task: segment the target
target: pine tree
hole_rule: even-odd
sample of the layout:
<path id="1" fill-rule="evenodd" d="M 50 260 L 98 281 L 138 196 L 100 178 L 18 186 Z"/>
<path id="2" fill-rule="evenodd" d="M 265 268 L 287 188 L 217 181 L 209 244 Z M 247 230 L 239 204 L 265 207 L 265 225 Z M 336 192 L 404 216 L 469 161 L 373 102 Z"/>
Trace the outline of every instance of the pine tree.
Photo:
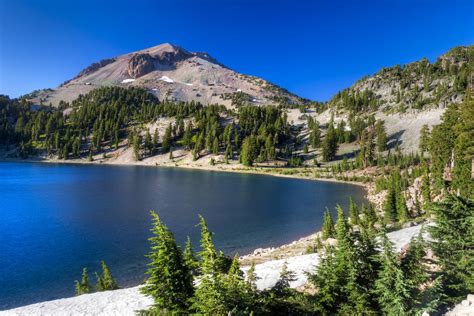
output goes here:
<path id="1" fill-rule="evenodd" d="M 377 215 L 375 209 L 372 205 L 373 204 L 369 204 L 368 208 L 364 205 L 363 204 L 361 208 L 361 212 L 363 219 L 364 220 L 360 223 L 366 228 L 372 228 L 377 221 Z"/>
<path id="2" fill-rule="evenodd" d="M 474 249 L 474 201 L 453 195 L 448 195 L 443 202 L 437 203 L 433 206 L 431 211 L 434 215 L 434 219 L 435 225 L 431 226 L 429 230 L 433 240 L 431 244 L 433 251 L 437 258 L 437 263 L 440 267 L 443 273 L 442 291 L 447 295 L 446 303 L 450 304 L 459 302 L 469 293 L 474 293 Z"/>
<path id="3" fill-rule="evenodd" d="M 399 191 L 397 195 L 396 201 L 397 203 L 397 216 L 399 221 L 403 223 L 407 221 L 410 217 L 410 216 L 406 201 L 403 191 Z"/>
<path id="4" fill-rule="evenodd" d="M 432 199 L 431 198 L 431 186 L 430 182 L 429 168 L 425 161 L 422 167 L 423 171 L 421 190 L 423 201 L 423 205 L 426 207 L 430 205 Z"/>
<path id="5" fill-rule="evenodd" d="M 119 287 L 117 283 L 113 277 L 108 267 L 104 261 L 101 261 L 102 275 L 96 274 L 97 279 L 96 290 L 99 291 L 117 290 Z"/>
<path id="6" fill-rule="evenodd" d="M 384 222 L 388 224 L 388 223 L 392 223 L 396 222 L 398 218 L 397 209 L 397 205 L 396 192 L 394 186 L 393 182 L 389 187 L 387 195 L 383 204 L 384 216 Z"/>
<path id="7" fill-rule="evenodd" d="M 153 236 L 149 239 L 151 243 L 151 251 L 148 255 L 151 261 L 148 265 L 148 269 L 147 273 L 149 276 L 141 292 L 152 297 L 154 301 L 153 309 L 158 313 L 167 312 L 186 312 L 189 306 L 189 301 L 193 294 L 193 286 L 191 273 L 188 267 L 184 261 L 182 253 L 176 243 L 172 233 L 168 229 L 161 221 L 158 215 L 152 211 L 153 228 L 151 230 Z"/>
<path id="8" fill-rule="evenodd" d="M 84 294 L 90 293 L 92 289 L 90 284 L 89 281 L 88 273 L 87 268 L 83 268 L 82 277 L 81 282 L 80 282 L 76 280 L 75 283 L 75 288 L 76 296 L 78 296 Z"/>
<path id="9" fill-rule="evenodd" d="M 288 269 L 288 265 L 285 261 L 280 272 L 280 275 L 278 280 L 271 290 L 279 296 L 283 296 L 287 295 L 290 290 L 290 282 L 292 282 L 296 280 L 296 276 L 294 272 Z"/>
<path id="10" fill-rule="evenodd" d="M 219 154 L 219 142 L 217 137 L 215 137 L 213 141 L 212 148 L 212 153 L 215 155 Z"/>
<path id="11" fill-rule="evenodd" d="M 192 124 L 193 123 L 189 122 L 186 127 L 183 138 L 183 142 L 184 146 L 188 149 L 191 149 L 192 143 Z"/>
<path id="12" fill-rule="evenodd" d="M 378 277 L 375 283 L 375 292 L 382 312 L 387 315 L 406 315 L 408 310 L 410 297 L 409 286 L 401 268 L 397 260 L 397 256 L 393 249 L 393 246 L 384 233 L 382 243 L 383 247 L 383 251 L 380 258 L 381 262 L 381 268 L 378 274 Z"/>
<path id="13" fill-rule="evenodd" d="M 245 138 L 243 142 L 240 157 L 241 163 L 246 166 L 252 166 L 254 162 L 258 155 L 257 141 L 255 136 L 251 135 L 251 136 Z"/>
<path id="14" fill-rule="evenodd" d="M 335 232 L 337 243 L 336 247 L 327 246 L 321 255 L 320 262 L 316 269 L 316 274 L 309 274 L 309 281 L 317 288 L 317 301 L 319 306 L 320 312 L 332 313 L 336 313 L 342 308 L 346 309 L 349 303 L 349 296 L 360 298 L 362 291 L 357 285 L 357 281 L 359 272 L 357 266 L 354 266 L 357 262 L 356 252 L 354 242 L 352 238 L 349 225 L 341 207 L 337 206 L 338 219 L 336 225 Z M 348 273 L 353 268 L 352 274 Z"/>
<path id="15" fill-rule="evenodd" d="M 379 153 L 384 151 L 386 150 L 387 136 L 384 124 L 384 122 L 380 120 L 377 120 L 375 126 L 376 139 L 377 149 Z"/>
<path id="16" fill-rule="evenodd" d="M 212 234 L 209 230 L 206 222 L 202 216 L 200 216 L 201 238 L 201 251 L 199 252 L 200 262 L 200 272 L 201 276 L 199 285 L 196 289 L 194 298 L 193 299 L 193 307 L 198 313 L 207 314 L 226 314 L 228 311 L 225 302 L 225 295 L 226 291 L 223 276 L 220 272 L 219 261 L 219 257 L 212 240 Z"/>
<path id="17" fill-rule="evenodd" d="M 159 133 L 158 128 L 155 128 L 152 141 L 153 147 L 153 153 L 157 153 L 156 152 L 158 148 L 159 138 Z"/>
<path id="18" fill-rule="evenodd" d="M 236 254 L 233 259 L 231 265 L 227 274 L 224 279 L 225 297 L 225 303 L 227 311 L 232 311 L 232 314 L 239 314 L 248 312 L 248 309 L 253 307 L 255 303 L 256 296 L 256 292 L 249 283 L 245 281 L 243 272 L 241 271 L 240 266 L 238 259 L 238 255 Z"/>
<path id="19" fill-rule="evenodd" d="M 310 144 L 313 148 L 316 148 L 320 146 L 321 142 L 321 134 L 318 123 L 315 123 L 311 130 L 309 138 Z"/>
<path id="20" fill-rule="evenodd" d="M 198 274 L 199 262 L 194 252 L 190 237 L 188 236 L 186 241 L 184 250 L 183 255 L 184 264 L 186 265 L 188 269 L 193 275 L 197 275 Z"/>
<path id="21" fill-rule="evenodd" d="M 334 127 L 332 119 L 328 124 L 328 128 L 322 144 L 322 152 L 323 160 L 326 161 L 330 161 L 334 159 L 336 155 L 338 147 L 338 145 L 337 141 L 338 141 L 336 133 Z"/>
<path id="22" fill-rule="evenodd" d="M 459 194 L 467 197 L 474 196 L 474 181 L 472 177 L 474 170 L 472 170 L 474 158 L 474 98 L 472 95 L 468 95 L 463 103 L 459 107 L 459 118 L 455 127 L 457 133 L 453 149 L 455 160 L 453 170 L 453 178 L 452 187 L 459 192 Z"/>
<path id="23" fill-rule="evenodd" d="M 426 284 L 429 279 L 429 275 L 428 271 L 429 267 L 425 259 L 426 253 L 425 249 L 426 245 L 420 233 L 417 237 L 413 238 L 410 242 L 407 250 L 405 254 L 401 259 L 400 266 L 403 272 L 410 295 L 410 303 L 408 308 L 409 314 L 414 314 L 426 305 L 424 298 L 425 293 L 431 285 L 427 285 L 421 288 L 419 284 Z"/>
<path id="24" fill-rule="evenodd" d="M 419 149 L 422 154 L 426 152 L 428 150 L 429 146 L 430 137 L 430 133 L 428 125 L 424 124 L 420 130 L 419 143 Z"/>
<path id="25" fill-rule="evenodd" d="M 153 144 L 151 134 L 150 135 L 149 131 L 148 129 L 145 136 L 144 145 L 146 150 L 148 150 L 148 154 L 151 155 L 152 155 L 153 151 Z"/>
<path id="26" fill-rule="evenodd" d="M 250 267 L 248 271 L 247 270 L 246 280 L 249 286 L 252 290 L 252 291 L 256 291 L 257 289 L 257 285 L 258 277 L 255 272 L 255 262 L 252 262 Z"/>
<path id="27" fill-rule="evenodd" d="M 171 141 L 172 127 L 171 122 L 166 129 L 163 137 L 162 146 L 163 152 L 167 152 L 170 150 L 171 146 Z"/>
<path id="28" fill-rule="evenodd" d="M 326 207 L 326 209 L 323 216 L 322 239 L 333 238 L 334 236 L 334 224 L 329 210 Z"/>
<path id="29" fill-rule="evenodd" d="M 141 136 L 137 134 L 133 135 L 132 136 L 132 143 L 134 154 L 134 156 L 137 161 L 141 160 L 140 149 L 141 140 Z"/>
<path id="30" fill-rule="evenodd" d="M 274 160 L 276 157 L 276 153 L 273 138 L 270 134 L 266 137 L 265 144 L 265 160 Z"/>
<path id="31" fill-rule="evenodd" d="M 316 309 L 321 313 L 335 313 L 337 310 L 337 302 L 339 301 L 341 288 L 339 277 L 336 271 L 336 267 L 335 248 L 327 245 L 321 253 L 320 261 L 316 268 L 315 273 L 309 274 L 308 279 L 311 284 L 317 289 L 316 296 Z"/>
<path id="32" fill-rule="evenodd" d="M 232 159 L 232 149 L 230 144 L 228 144 L 226 148 L 225 155 L 226 161 L 228 164 L 228 159 Z"/>
<path id="33" fill-rule="evenodd" d="M 350 198 L 349 205 L 349 213 L 350 221 L 351 225 L 358 225 L 359 221 L 359 211 L 357 206 L 353 200 L 351 196 Z"/>

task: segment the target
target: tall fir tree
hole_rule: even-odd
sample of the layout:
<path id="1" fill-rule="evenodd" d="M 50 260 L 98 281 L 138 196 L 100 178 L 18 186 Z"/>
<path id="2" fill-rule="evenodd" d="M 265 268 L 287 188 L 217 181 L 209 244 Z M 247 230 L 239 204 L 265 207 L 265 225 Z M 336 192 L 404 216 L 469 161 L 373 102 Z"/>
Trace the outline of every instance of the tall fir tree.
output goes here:
<path id="1" fill-rule="evenodd" d="M 152 297 L 154 301 L 153 310 L 158 313 L 162 313 L 175 312 L 182 313 L 187 311 L 190 305 L 190 300 L 193 295 L 193 282 L 191 273 L 184 261 L 182 253 L 176 243 L 172 233 L 168 229 L 156 213 L 152 211 L 151 214 L 153 222 L 153 226 L 151 230 L 153 236 L 149 239 L 151 243 L 151 251 L 147 256 L 151 261 L 148 265 L 148 269 L 147 273 L 149 277 L 141 290 L 144 294 Z"/>
<path id="2" fill-rule="evenodd" d="M 193 299 L 193 309 L 202 314 L 225 314 L 229 312 L 225 299 L 226 290 L 223 276 L 220 272 L 219 261 L 219 256 L 214 246 L 211 233 L 206 222 L 202 216 L 199 216 L 200 220 L 201 234 L 201 251 L 199 252 L 200 262 L 200 272 L 201 276 L 199 284 L 196 289 Z"/>
<path id="3" fill-rule="evenodd" d="M 349 202 L 349 212 L 350 224 L 353 225 L 358 225 L 359 223 L 359 210 L 356 204 L 353 200 L 352 197 L 350 197 Z"/>
<path id="4" fill-rule="evenodd" d="M 97 291 L 102 291 L 115 290 L 119 288 L 119 287 L 113 276 L 105 262 L 106 261 L 101 261 L 102 274 L 100 275 L 96 272 L 97 282 L 96 287 Z"/>
<path id="5" fill-rule="evenodd" d="M 375 292 L 377 296 L 381 312 L 386 315 L 406 315 L 409 307 L 410 293 L 409 286 L 397 259 L 397 254 L 394 252 L 392 243 L 388 239 L 385 233 L 382 237 L 382 242 L 383 250 L 381 256 L 380 255 L 381 268 L 378 274 L 378 277 L 375 283 Z"/>
<path id="6" fill-rule="evenodd" d="M 322 152 L 323 160 L 326 161 L 330 161 L 334 159 L 336 155 L 338 148 L 338 142 L 337 135 L 335 131 L 333 119 L 328 124 L 328 128 L 326 134 L 322 143 Z"/>
<path id="7" fill-rule="evenodd" d="M 433 206 L 431 211 L 434 216 L 435 225 L 430 227 L 430 233 L 433 239 L 431 246 L 437 258 L 437 263 L 440 267 L 443 273 L 443 282 L 442 287 L 443 293 L 447 295 L 445 303 L 449 305 L 460 301 L 469 293 L 474 293 L 474 215 L 474 201 L 453 195 L 449 195 L 441 202 L 437 203 Z"/>
<path id="8" fill-rule="evenodd" d="M 329 210 L 326 207 L 326 209 L 323 216 L 322 237 L 324 239 L 330 238 L 334 238 L 334 224 Z"/>
<path id="9" fill-rule="evenodd" d="M 188 236 L 186 241 L 185 246 L 183 253 L 183 260 L 188 269 L 191 273 L 192 275 L 196 275 L 198 274 L 199 262 L 194 252 L 190 237 Z"/>
<path id="10" fill-rule="evenodd" d="M 87 268 L 83 268 L 82 277 L 80 282 L 76 280 L 75 283 L 75 290 L 76 296 L 83 295 L 81 294 L 86 294 L 91 292 L 92 288 L 89 282 L 89 278 Z"/>
<path id="11" fill-rule="evenodd" d="M 393 182 L 392 181 L 389 188 L 383 204 L 384 218 L 384 222 L 387 224 L 396 222 L 398 219 L 397 207 L 397 203 L 396 190 L 395 190 Z"/>

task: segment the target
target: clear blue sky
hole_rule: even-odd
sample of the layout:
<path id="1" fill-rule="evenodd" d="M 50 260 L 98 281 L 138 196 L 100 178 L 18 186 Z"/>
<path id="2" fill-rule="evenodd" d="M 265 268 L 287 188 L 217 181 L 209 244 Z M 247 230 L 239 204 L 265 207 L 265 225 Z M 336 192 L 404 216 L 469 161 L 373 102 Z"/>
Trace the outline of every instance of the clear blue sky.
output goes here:
<path id="1" fill-rule="evenodd" d="M 374 73 L 383 66 L 406 63 L 426 57 L 431 60 L 454 46 L 474 44 L 474 1 L 426 1 L 383 1 L 316 1 L 184 0 L 152 1 L 28 0 L 0 0 L 0 93 L 15 97 L 39 88 L 54 87 L 77 74 L 81 69 L 98 60 L 149 47 L 164 42 L 171 42 L 192 51 L 206 51 L 225 65 L 240 72 L 261 77 L 280 85 L 301 96 L 316 100 L 326 100 L 336 92 L 348 86 L 363 75 Z"/>

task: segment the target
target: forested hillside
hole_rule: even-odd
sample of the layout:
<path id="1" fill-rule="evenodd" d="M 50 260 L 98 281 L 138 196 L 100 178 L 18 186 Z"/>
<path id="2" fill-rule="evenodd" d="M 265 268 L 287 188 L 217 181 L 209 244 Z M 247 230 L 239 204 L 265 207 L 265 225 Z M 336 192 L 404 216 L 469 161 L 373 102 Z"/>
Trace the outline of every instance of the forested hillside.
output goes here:
<path id="1" fill-rule="evenodd" d="M 336 94 L 330 101 L 329 105 L 356 113 L 381 110 L 391 112 L 404 112 L 410 109 L 421 110 L 437 107 L 444 107 L 452 103 L 459 103 L 463 101 L 465 91 L 468 85 L 470 75 L 474 67 L 474 46 L 454 48 L 447 53 L 439 57 L 434 63 L 430 63 L 426 58 L 403 66 L 399 65 L 382 69 L 372 76 L 363 78 L 358 81 L 352 86 Z"/>

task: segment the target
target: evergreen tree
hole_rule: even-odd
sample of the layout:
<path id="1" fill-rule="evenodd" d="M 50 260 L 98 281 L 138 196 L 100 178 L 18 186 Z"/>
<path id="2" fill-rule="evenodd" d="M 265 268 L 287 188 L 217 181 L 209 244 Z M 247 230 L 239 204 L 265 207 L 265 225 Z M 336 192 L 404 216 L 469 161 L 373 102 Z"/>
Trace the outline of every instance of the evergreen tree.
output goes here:
<path id="1" fill-rule="evenodd" d="M 152 211 L 151 214 L 153 222 L 153 226 L 151 230 L 153 236 L 149 239 L 151 243 L 151 252 L 147 255 L 151 261 L 148 265 L 148 269 L 147 273 L 149 277 L 141 290 L 144 294 L 152 297 L 154 301 L 153 309 L 158 313 L 175 312 L 184 312 L 188 310 L 190 298 L 193 296 L 193 284 L 191 272 L 184 260 L 181 251 L 177 245 L 172 234 L 156 213 Z"/>
<path id="2" fill-rule="evenodd" d="M 250 267 L 247 273 L 246 279 L 247 283 L 252 290 L 252 291 L 256 292 L 257 288 L 257 284 L 256 283 L 258 279 L 258 277 L 255 272 L 255 262 L 252 262 Z"/>
<path id="3" fill-rule="evenodd" d="M 316 148 L 320 146 L 321 142 L 321 134 L 318 123 L 314 123 L 314 124 L 311 128 L 310 136 L 309 137 L 310 145 L 314 148 Z"/>
<path id="4" fill-rule="evenodd" d="M 235 255 L 228 272 L 224 279 L 225 297 L 225 303 L 227 311 L 232 311 L 232 314 L 246 314 L 255 308 L 256 292 L 250 284 L 245 281 L 243 272 L 241 271 L 238 259 L 238 255 Z"/>
<path id="5" fill-rule="evenodd" d="M 429 206 L 431 202 L 431 188 L 429 170 L 428 164 L 424 163 L 423 170 L 422 182 L 421 186 L 421 190 L 423 201 L 423 205 L 425 206 Z"/>
<path id="6" fill-rule="evenodd" d="M 186 149 L 191 149 L 192 143 L 192 124 L 190 121 L 186 126 L 186 127 L 183 138 L 183 143 Z"/>
<path id="7" fill-rule="evenodd" d="M 398 218 L 397 209 L 397 204 L 396 193 L 393 182 L 389 187 L 387 195 L 383 204 L 384 218 L 384 222 L 387 223 L 392 223 L 396 222 Z"/>
<path id="8" fill-rule="evenodd" d="M 144 145 L 146 150 L 147 150 L 149 155 L 152 155 L 153 151 L 153 144 L 151 135 L 147 129 L 147 131 L 145 136 Z"/>
<path id="9" fill-rule="evenodd" d="M 226 160 L 228 163 L 228 159 L 232 159 L 232 149 L 230 144 L 228 144 L 226 148 L 225 155 Z"/>
<path id="10" fill-rule="evenodd" d="M 155 128 L 152 141 L 153 147 L 153 153 L 157 153 L 156 152 L 158 148 L 159 139 L 159 135 L 158 128 Z"/>
<path id="11" fill-rule="evenodd" d="M 104 261 L 101 261 L 102 275 L 96 274 L 97 279 L 96 290 L 99 291 L 117 290 L 119 287 L 117 283 L 113 277 L 108 267 Z"/>
<path id="12" fill-rule="evenodd" d="M 241 163 L 246 166 L 252 166 L 254 162 L 258 155 L 257 141 L 255 136 L 252 135 L 244 139 L 242 146 L 240 157 Z"/>
<path id="13" fill-rule="evenodd" d="M 474 155 L 474 99 L 472 95 L 467 95 L 464 103 L 459 106 L 459 117 L 455 129 L 457 133 L 453 150 L 455 158 L 453 170 L 453 180 L 452 185 L 454 189 L 464 196 L 474 196 L 474 181 L 472 177 L 474 173 L 473 167 Z"/>
<path id="14" fill-rule="evenodd" d="M 216 155 L 219 154 L 219 144 L 218 139 L 216 136 L 213 141 L 212 148 L 212 153 Z"/>
<path id="15" fill-rule="evenodd" d="M 140 149 L 141 140 L 141 136 L 137 134 L 133 134 L 135 135 L 132 135 L 132 143 L 134 154 L 134 156 L 137 161 L 141 160 Z"/>
<path id="16" fill-rule="evenodd" d="M 353 267 L 357 260 L 354 242 L 352 238 L 349 225 L 341 207 L 337 206 L 338 219 L 337 219 L 335 236 L 336 234 L 337 245 L 335 248 L 327 247 L 322 255 L 315 274 L 310 274 L 309 281 L 317 288 L 317 294 L 318 310 L 330 313 L 336 313 L 343 307 L 349 303 L 348 298 L 350 295 L 357 296 L 362 293 L 357 285 L 358 271 L 357 267 Z M 347 273 L 352 268 L 356 269 L 352 275 Z"/>
<path id="17" fill-rule="evenodd" d="M 171 146 L 171 139 L 172 129 L 171 122 L 166 129 L 163 137 L 162 146 L 163 152 L 167 152 L 170 150 Z"/>
<path id="18" fill-rule="evenodd" d="M 186 241 L 184 250 L 183 255 L 184 264 L 186 265 L 188 269 L 193 275 L 197 275 L 198 274 L 199 262 L 194 252 L 190 237 L 188 236 Z"/>
<path id="19" fill-rule="evenodd" d="M 349 205 L 349 213 L 350 221 L 351 225 L 358 225 L 359 221 L 359 211 L 357 206 L 353 200 L 351 196 L 350 198 Z"/>
<path id="20" fill-rule="evenodd" d="M 387 136 L 384 124 L 384 122 L 380 120 L 377 120 L 375 126 L 376 140 L 377 148 L 378 152 L 382 152 L 386 150 Z"/>
<path id="21" fill-rule="evenodd" d="M 326 207 L 326 209 L 323 216 L 322 239 L 333 238 L 334 236 L 334 224 L 329 210 Z"/>
<path id="22" fill-rule="evenodd" d="M 334 159 L 336 155 L 338 148 L 338 141 L 336 132 L 335 132 L 333 120 L 331 120 L 328 124 L 328 128 L 322 144 L 322 152 L 323 160 L 326 161 L 330 161 Z"/>
<path id="23" fill-rule="evenodd" d="M 90 284 L 89 281 L 88 273 L 87 268 L 83 268 L 82 277 L 81 282 L 80 282 L 76 280 L 75 283 L 75 288 L 76 296 L 78 296 L 84 294 L 90 293 L 92 289 Z"/>
<path id="24" fill-rule="evenodd" d="M 430 227 L 430 232 L 433 240 L 431 244 L 433 250 L 437 258 L 437 263 L 443 272 L 443 277 L 442 290 L 447 296 L 446 303 L 450 304 L 459 302 L 469 293 L 474 293 L 474 215 L 474 201 L 453 195 L 448 195 L 443 202 L 437 203 L 434 205 L 431 211 L 434 215 L 435 225 Z"/>
<path id="25" fill-rule="evenodd" d="M 219 261 L 219 257 L 212 240 L 212 234 L 209 230 L 207 224 L 202 216 L 200 216 L 201 236 L 201 251 L 199 252 L 201 277 L 193 299 L 193 307 L 198 313 L 207 314 L 226 314 L 228 311 L 225 301 L 225 296 L 226 290 L 222 274 L 220 272 Z"/>
<path id="26" fill-rule="evenodd" d="M 384 233 L 383 238 L 383 251 L 381 255 L 381 268 L 379 272 L 378 277 L 375 283 L 376 292 L 381 311 L 387 315 L 406 315 L 409 307 L 409 301 L 410 297 L 409 286 L 398 261 L 397 260 L 397 254 L 394 252 L 392 243 L 388 239 Z"/>
<path id="27" fill-rule="evenodd" d="M 427 151 L 429 147 L 430 137 L 430 133 L 428 125 L 424 124 L 420 130 L 419 145 L 419 149 L 422 154 L 426 152 Z"/>
<path id="28" fill-rule="evenodd" d="M 296 277 L 295 273 L 289 270 L 286 262 L 284 262 L 284 263 L 281 270 L 279 279 L 273 287 L 272 290 L 275 293 L 279 296 L 283 296 L 287 295 L 291 288 L 290 287 L 290 282 L 296 281 Z"/>
<path id="29" fill-rule="evenodd" d="M 421 310 L 425 310 L 427 302 L 425 300 L 425 296 L 428 291 L 432 291 L 434 289 L 428 289 L 433 285 L 426 284 L 430 279 L 429 271 L 429 267 L 425 259 L 426 253 L 426 245 L 421 233 L 410 241 L 407 251 L 401 259 L 400 266 L 403 272 L 410 295 L 410 303 L 408 311 L 409 314 L 414 314 Z M 420 288 L 420 284 L 425 284 L 427 285 Z M 431 306 L 432 309 L 435 306 Z"/>

